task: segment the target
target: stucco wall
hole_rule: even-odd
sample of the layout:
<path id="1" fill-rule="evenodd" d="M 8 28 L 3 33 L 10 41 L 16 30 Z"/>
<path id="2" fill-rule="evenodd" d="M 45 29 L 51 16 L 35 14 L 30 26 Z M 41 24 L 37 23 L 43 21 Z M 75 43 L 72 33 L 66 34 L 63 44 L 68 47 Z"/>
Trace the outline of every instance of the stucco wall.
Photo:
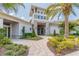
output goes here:
<path id="1" fill-rule="evenodd" d="M 19 36 L 19 30 L 18 32 L 19 28 L 19 24 L 17 23 L 13 23 L 12 26 L 12 32 L 11 30 L 12 34 L 12 37 L 15 38 Z"/>
<path id="2" fill-rule="evenodd" d="M 27 33 L 31 33 L 32 31 L 32 27 L 29 23 L 23 22 L 20 22 L 12 24 L 12 32 L 13 38 L 20 38 L 21 34 L 22 36 L 22 30 L 24 26 L 25 28 L 25 32 Z"/>
<path id="3" fill-rule="evenodd" d="M 60 34 L 60 28 L 56 25 L 50 25 L 50 34 L 54 34 L 54 29 L 56 33 L 59 34 Z"/>
<path id="4" fill-rule="evenodd" d="M 24 26 L 25 28 L 25 32 L 27 33 L 31 33 L 32 31 L 32 26 L 28 23 L 20 22 L 19 25 L 19 35 L 22 35 L 22 30 Z"/>

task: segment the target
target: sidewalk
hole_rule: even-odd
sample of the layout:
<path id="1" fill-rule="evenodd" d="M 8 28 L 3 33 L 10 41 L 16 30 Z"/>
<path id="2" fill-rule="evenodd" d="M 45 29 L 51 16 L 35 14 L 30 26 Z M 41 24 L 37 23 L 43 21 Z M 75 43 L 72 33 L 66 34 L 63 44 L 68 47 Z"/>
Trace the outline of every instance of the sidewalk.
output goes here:
<path id="1" fill-rule="evenodd" d="M 66 56 L 79 56 L 79 51 L 74 51 L 76 52 L 73 52 L 69 54 L 65 55 Z"/>
<path id="2" fill-rule="evenodd" d="M 27 45 L 27 46 L 31 48 L 29 48 L 29 52 L 28 56 L 54 56 L 54 53 L 50 51 L 48 47 L 47 48 L 48 37 L 46 36 L 41 36 L 43 39 L 37 41 L 29 40 L 17 39 L 13 39 L 13 42 L 19 44 Z"/>

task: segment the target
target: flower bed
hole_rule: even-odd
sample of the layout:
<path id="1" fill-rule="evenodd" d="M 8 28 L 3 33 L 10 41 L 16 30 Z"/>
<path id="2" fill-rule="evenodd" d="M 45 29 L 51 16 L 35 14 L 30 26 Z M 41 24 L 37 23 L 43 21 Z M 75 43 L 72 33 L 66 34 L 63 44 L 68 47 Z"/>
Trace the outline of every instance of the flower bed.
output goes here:
<path id="1" fill-rule="evenodd" d="M 48 41 L 49 39 L 48 46 L 52 48 L 50 49 L 57 55 L 64 55 L 73 51 L 78 50 L 79 50 L 78 48 L 79 46 L 79 39 L 74 37 L 75 36 L 71 36 L 68 38 L 64 38 L 63 36 L 61 37 L 62 36 L 58 37 L 57 36 L 55 37 L 49 38 Z"/>

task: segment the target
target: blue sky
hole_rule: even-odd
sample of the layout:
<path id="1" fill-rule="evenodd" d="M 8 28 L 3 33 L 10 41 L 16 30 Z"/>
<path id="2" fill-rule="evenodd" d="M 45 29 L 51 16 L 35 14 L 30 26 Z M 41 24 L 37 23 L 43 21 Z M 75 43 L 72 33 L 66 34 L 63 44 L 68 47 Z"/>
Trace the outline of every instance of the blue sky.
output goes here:
<path id="1" fill-rule="evenodd" d="M 29 14 L 31 6 L 32 5 L 38 6 L 39 7 L 46 8 L 51 4 L 47 3 L 34 3 L 36 4 L 32 3 L 25 3 L 27 4 L 23 4 L 25 5 L 25 9 L 21 7 L 22 8 L 19 8 L 17 15 L 19 17 L 21 17 L 27 19 L 29 18 Z"/>
<path id="2" fill-rule="evenodd" d="M 29 15 L 30 9 L 32 4 L 33 5 L 40 7 L 45 8 L 46 8 L 51 4 L 49 3 L 34 3 L 36 4 L 32 3 L 25 3 L 24 6 L 25 4 L 25 9 L 21 7 L 21 9 L 20 7 L 17 13 L 17 16 L 21 18 L 24 18 L 26 20 L 30 18 Z M 75 11 L 77 15 L 78 16 L 75 16 L 71 14 L 69 18 L 70 19 L 74 19 L 72 20 L 77 19 L 79 19 L 79 9 L 78 9 L 74 7 Z M 54 17 L 54 20 L 58 20 L 57 15 Z M 63 16 L 61 16 L 60 19 L 63 19 Z"/>

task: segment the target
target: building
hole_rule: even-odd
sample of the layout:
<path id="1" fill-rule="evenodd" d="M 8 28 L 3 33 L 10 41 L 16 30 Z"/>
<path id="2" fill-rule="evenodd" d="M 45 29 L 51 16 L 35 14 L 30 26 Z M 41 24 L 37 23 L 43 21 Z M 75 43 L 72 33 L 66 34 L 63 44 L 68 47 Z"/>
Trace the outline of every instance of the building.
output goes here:
<path id="1" fill-rule="evenodd" d="M 53 34 L 55 31 L 57 35 L 58 34 L 60 33 L 60 27 L 58 26 L 58 22 L 57 21 L 55 22 L 56 21 L 50 22 L 52 21 L 47 20 L 47 17 L 44 11 L 46 10 L 43 8 L 42 8 L 35 6 L 32 5 L 31 7 L 30 16 L 33 18 L 31 19 L 33 24 L 34 24 L 35 31 L 37 35 L 44 35 Z"/>
<path id="2" fill-rule="evenodd" d="M 6 30 L 6 36 L 12 38 L 19 38 L 22 34 L 22 28 L 25 27 L 25 32 L 32 32 L 32 29 L 30 28 L 32 28 L 29 22 L 27 21 L 25 21 L 21 19 L 7 14 L 2 12 L 0 12 L 0 28 L 5 28 Z"/>
<path id="3" fill-rule="evenodd" d="M 6 30 L 6 36 L 12 38 L 20 38 L 21 34 L 22 36 L 22 30 L 24 26 L 25 28 L 25 32 L 28 33 L 32 33 L 32 25 L 34 25 L 34 29 L 36 34 L 39 35 L 47 35 L 57 33 L 55 34 L 60 34 L 60 29 L 62 28 L 58 25 L 59 21 L 51 21 L 47 20 L 47 17 L 44 11 L 46 9 L 35 6 L 32 5 L 31 8 L 29 15 L 30 15 L 31 19 L 30 21 L 26 21 L 17 17 L 6 14 L 7 13 L 0 12 L 0 28 L 5 28 Z M 30 22 L 31 21 L 33 22 Z"/>

